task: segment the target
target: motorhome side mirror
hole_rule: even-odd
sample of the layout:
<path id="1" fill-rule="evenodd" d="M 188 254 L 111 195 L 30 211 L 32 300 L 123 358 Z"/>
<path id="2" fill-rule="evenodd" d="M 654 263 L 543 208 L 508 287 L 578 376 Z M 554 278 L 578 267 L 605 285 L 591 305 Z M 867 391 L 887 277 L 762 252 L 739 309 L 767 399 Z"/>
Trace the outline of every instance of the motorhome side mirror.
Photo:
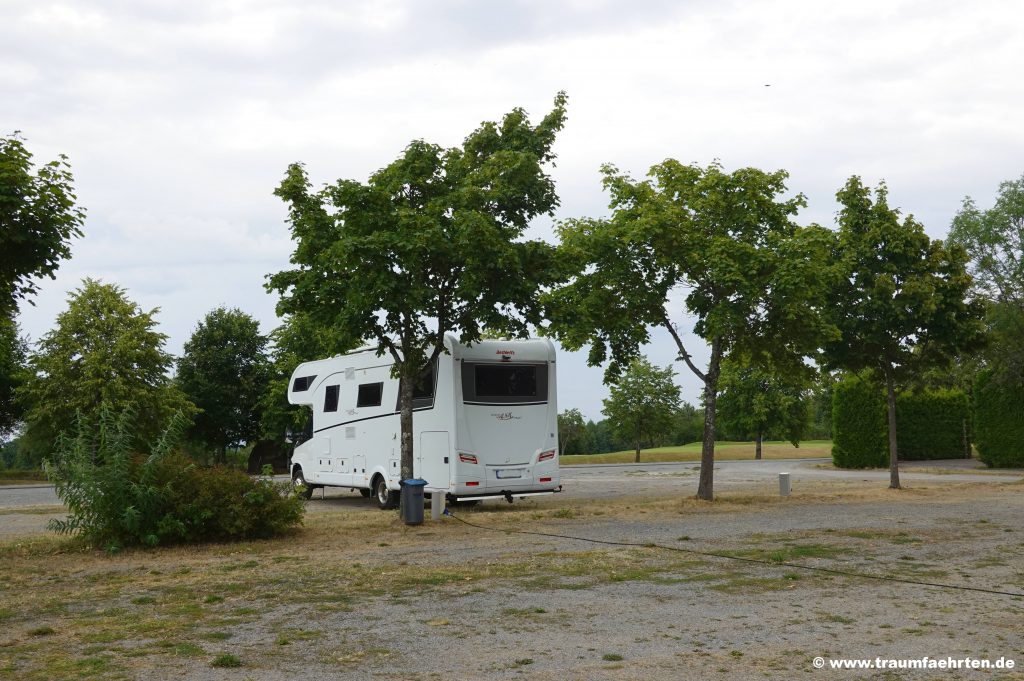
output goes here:
<path id="1" fill-rule="evenodd" d="M 289 444 L 294 444 L 294 433 L 292 429 L 288 427 L 285 433 L 285 442 Z"/>

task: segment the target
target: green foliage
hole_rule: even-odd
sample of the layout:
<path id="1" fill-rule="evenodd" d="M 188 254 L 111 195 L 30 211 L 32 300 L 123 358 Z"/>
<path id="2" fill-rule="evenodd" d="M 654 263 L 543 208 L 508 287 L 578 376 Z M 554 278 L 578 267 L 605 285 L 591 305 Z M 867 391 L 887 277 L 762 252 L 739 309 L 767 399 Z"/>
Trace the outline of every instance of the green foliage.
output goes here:
<path id="1" fill-rule="evenodd" d="M 695 317 L 694 333 L 717 346 L 720 357 L 730 351 L 745 352 L 753 357 L 775 356 L 784 361 L 815 349 L 823 329 L 813 303 L 827 275 L 821 263 L 826 261 L 831 239 L 829 232 L 818 227 L 800 229 L 790 219 L 805 203 L 802 195 L 784 201 L 786 171 L 767 173 L 750 167 L 725 174 L 720 165 L 686 166 L 670 159 L 650 169 L 652 180 L 636 182 L 610 165 L 603 166 L 604 185 L 611 195 L 612 219 L 572 219 L 557 225 L 563 255 L 577 273 L 571 282 L 545 297 L 552 332 L 571 350 L 590 345 L 589 363 L 596 366 L 610 359 L 609 376 L 617 376 L 650 338 L 651 327 L 666 327 L 680 346 L 680 357 L 690 359 L 676 334 L 668 307 L 670 291 L 686 287 L 686 310 Z"/>
<path id="2" fill-rule="evenodd" d="M 971 197 L 966 197 L 950 228 L 949 241 L 965 248 L 970 256 L 971 269 L 978 292 L 987 299 L 996 302 L 1024 304 L 1024 175 L 1019 179 L 1000 183 L 995 203 L 991 209 L 981 211 Z"/>
<path id="3" fill-rule="evenodd" d="M 896 391 L 930 368 L 947 366 L 953 358 L 979 347 L 984 339 L 983 308 L 979 302 L 967 299 L 972 280 L 966 269 L 966 254 L 962 248 L 929 239 L 922 226 L 911 215 L 901 220 L 899 210 L 887 206 L 887 186 L 882 182 L 874 192 L 854 175 L 836 195 L 840 203 L 838 248 L 836 254 L 839 274 L 831 290 L 827 316 L 840 332 L 840 338 L 823 346 L 827 366 L 854 372 L 877 370 L 886 385 L 887 427 L 891 488 L 899 488 L 898 457 L 898 418 L 896 414 Z M 857 456 L 850 461 L 855 465 L 872 459 Z"/>
<path id="4" fill-rule="evenodd" d="M 217 451 L 219 463 L 225 463 L 227 447 L 243 445 L 259 437 L 261 423 L 259 403 L 267 388 L 270 369 L 266 350 L 267 338 L 259 333 L 259 322 L 240 310 L 220 307 L 212 311 L 201 321 L 184 347 L 184 354 L 178 362 L 177 382 L 185 396 L 201 410 L 196 416 L 189 434 L 193 440 Z"/>
<path id="5" fill-rule="evenodd" d="M 865 468 L 884 467 L 888 464 L 887 443 L 887 428 L 884 396 L 877 382 L 866 376 L 848 376 L 833 386 L 833 442 L 832 455 L 835 466 L 841 468 Z"/>
<path id="6" fill-rule="evenodd" d="M 720 432 L 728 435 L 727 439 L 741 440 L 778 434 L 797 447 L 809 425 L 811 380 L 814 372 L 808 367 L 807 371 L 785 373 L 753 365 L 747 361 L 730 356 L 723 363 L 719 386 L 718 411 Z"/>
<path id="7" fill-rule="evenodd" d="M 44 464 L 48 475 L 69 512 L 68 519 L 50 521 L 50 527 L 57 532 L 79 536 L 86 541 L 112 551 L 135 545 L 148 546 L 213 541 L 271 537 L 301 523 L 304 507 L 300 498 L 293 494 L 290 485 L 279 485 L 263 479 L 252 479 L 240 471 L 223 468 L 203 469 L 173 449 L 188 421 L 179 415 L 153 446 L 148 456 L 135 455 L 133 427 L 136 420 L 130 409 L 117 414 L 105 405 L 101 410 L 97 434 L 88 422 L 81 420 L 73 436 L 60 438 L 57 460 Z"/>
<path id="8" fill-rule="evenodd" d="M 29 358 L 29 376 L 17 392 L 26 409 L 24 416 L 26 428 L 20 442 L 35 463 L 48 456 L 58 433 L 73 431 L 77 426 L 97 429 L 101 404 L 106 404 L 120 411 L 130 409 L 135 420 L 132 429 L 139 447 L 156 439 L 174 413 L 180 412 L 190 418 L 195 408 L 170 381 L 167 375 L 174 360 L 164 349 L 165 335 L 156 331 L 155 311 L 143 312 L 120 287 L 85 278 L 81 287 L 70 296 L 67 310 L 58 316 L 56 328 L 45 335 Z"/>
<path id="9" fill-rule="evenodd" d="M 970 443 L 970 409 L 968 396 L 960 390 L 926 390 L 915 392 L 909 392 L 898 395 L 896 404 L 899 451 L 899 460 L 905 461 L 916 460 L 965 458 L 965 436 Z"/>
<path id="10" fill-rule="evenodd" d="M 1024 176 L 1018 179 L 1001 183 L 993 208 L 981 211 L 970 197 L 965 198 L 962 208 L 955 217 L 950 228 L 949 241 L 965 248 L 969 255 L 976 292 L 989 302 L 986 318 L 990 335 L 990 343 L 985 354 L 986 363 L 1012 384 L 1024 381 Z"/>
<path id="11" fill-rule="evenodd" d="M 745 168 L 726 174 L 716 162 L 705 168 L 669 160 L 651 168 L 649 181 L 636 182 L 611 165 L 603 166 L 604 185 L 611 195 L 612 218 L 568 220 L 558 225 L 562 256 L 574 274 L 569 283 L 544 297 L 550 329 L 569 350 L 590 345 L 589 363 L 594 366 L 608 361 L 607 377 L 619 376 L 650 338 L 650 328 L 663 327 L 675 340 L 680 358 L 703 383 L 706 412 L 705 446 L 698 497 L 712 499 L 713 441 L 715 408 L 721 359 L 728 353 L 744 353 L 760 365 L 771 360 L 777 367 L 792 366 L 816 350 L 823 335 L 831 333 L 818 312 L 831 271 L 825 266 L 832 244 L 832 233 L 819 227 L 799 228 L 791 218 L 805 203 L 802 194 L 785 200 L 787 173 Z M 685 312 L 669 304 L 670 292 L 685 290 L 685 310 L 695 319 L 693 331 L 711 346 L 710 361 L 704 371 L 694 364 L 676 328 Z"/>
<path id="12" fill-rule="evenodd" d="M 20 137 L 15 133 L 7 137 L 0 137 L 0 314 L 6 315 L 13 312 L 19 301 L 37 290 L 36 279 L 46 276 L 53 278 L 61 260 L 70 257 L 70 239 L 80 235 L 85 211 L 76 207 L 72 176 L 65 155 L 34 170 L 31 153 L 27 151 Z"/>
<path id="13" fill-rule="evenodd" d="M 969 399 L 961 390 L 939 390 L 910 391 L 896 396 L 898 459 L 902 461 L 956 458 L 965 457 L 964 431 L 966 426 L 969 443 L 971 435 Z M 866 374 L 859 376 L 849 376 L 835 384 L 833 391 L 833 461 L 838 468 L 882 467 L 888 463 L 888 430 L 885 392 L 874 376 Z"/>
<path id="14" fill-rule="evenodd" d="M 808 439 L 817 439 L 832 440 L 832 417 L 833 389 L 836 379 L 830 372 L 819 371 L 819 378 L 812 389 L 811 406 L 811 423 L 808 434 Z"/>
<path id="15" fill-rule="evenodd" d="M 610 386 L 610 398 L 603 400 L 605 413 L 616 433 L 633 444 L 636 451 L 636 460 L 639 462 L 641 443 L 665 436 L 672 427 L 680 403 L 679 390 L 673 379 L 675 374 L 671 366 L 661 369 L 654 366 L 644 358 L 638 358 L 633 360 L 617 382 Z"/>
<path id="16" fill-rule="evenodd" d="M 842 335 L 824 348 L 828 365 L 850 371 L 877 370 L 900 383 L 931 366 L 946 366 L 953 357 L 977 347 L 983 337 L 981 304 L 967 299 L 972 279 L 966 270 L 966 253 L 959 247 L 946 247 L 940 240 L 929 240 L 922 225 L 910 216 L 900 220 L 900 210 L 888 207 L 886 185 L 882 182 L 874 192 L 854 175 L 836 195 L 841 204 L 837 258 L 842 276 L 837 277 L 828 309 L 830 318 Z"/>
<path id="17" fill-rule="evenodd" d="M 975 435 L 980 460 L 992 467 L 1024 467 L 1024 382 L 1013 382 L 1002 380 L 992 371 L 986 371 L 979 374 L 974 393 L 974 413 Z"/>
<path id="18" fill-rule="evenodd" d="M 22 406 L 15 398 L 18 387 L 23 383 L 27 351 L 27 344 L 20 335 L 18 326 L 11 316 L 0 314 L 0 443 L 9 437 L 22 417 Z"/>
<path id="19" fill-rule="evenodd" d="M 579 409 L 574 408 L 565 411 L 558 415 L 558 422 L 559 450 L 560 454 L 581 453 L 580 448 L 585 428 L 583 416 Z"/>
<path id="20" fill-rule="evenodd" d="M 694 406 L 684 401 L 676 415 L 671 431 L 668 444 L 682 445 L 702 440 L 704 427 L 704 417 L 702 412 Z M 617 451 L 611 449 L 609 451 Z"/>
<path id="21" fill-rule="evenodd" d="M 479 340 L 484 329 L 512 336 L 526 335 L 529 323 L 538 324 L 537 290 L 557 277 L 553 248 L 542 241 L 521 239 L 531 219 L 552 212 L 558 204 L 553 181 L 544 168 L 553 160 L 552 146 L 565 121 L 566 96 L 557 95 L 554 109 L 535 127 L 522 109 L 515 109 L 498 122 L 485 122 L 466 138 L 462 146 L 448 149 L 421 141 L 411 142 L 399 158 L 372 175 L 366 183 L 346 179 L 314 192 L 302 165 L 293 164 L 275 193 L 288 204 L 292 236 L 297 245 L 290 260 L 296 267 L 269 276 L 268 289 L 279 292 L 278 314 L 299 315 L 335 335 L 337 344 L 350 349 L 369 341 L 394 358 L 396 372 L 402 379 L 402 476 L 412 475 L 411 403 L 412 384 L 426 365 L 443 350 L 445 332 L 457 332 L 465 344 Z"/>

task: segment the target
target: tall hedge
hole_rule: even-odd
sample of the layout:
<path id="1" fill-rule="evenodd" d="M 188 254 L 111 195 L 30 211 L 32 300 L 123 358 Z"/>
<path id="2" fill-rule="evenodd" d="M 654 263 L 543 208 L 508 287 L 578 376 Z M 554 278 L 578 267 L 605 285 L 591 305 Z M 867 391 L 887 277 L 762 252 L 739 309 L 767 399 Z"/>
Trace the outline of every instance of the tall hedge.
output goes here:
<path id="1" fill-rule="evenodd" d="M 964 458 L 969 450 L 965 451 L 965 437 L 970 443 L 970 411 L 968 395 L 958 390 L 925 390 L 927 391 L 900 394 L 897 398 L 897 434 L 899 459 L 908 461 L 917 460 Z"/>
<path id="2" fill-rule="evenodd" d="M 975 436 L 980 460 L 992 467 L 1024 467 L 1024 386 L 1018 382 L 1001 381 L 989 370 L 979 376 L 975 386 L 975 410 L 974 414 Z"/>
<path id="3" fill-rule="evenodd" d="M 851 376 L 834 385 L 832 414 L 833 422 L 833 440 L 832 455 L 835 466 L 842 468 L 861 468 L 884 467 L 888 465 L 888 450 L 885 402 L 882 393 L 876 383 L 861 377 Z"/>
<path id="4" fill-rule="evenodd" d="M 900 461 L 958 458 L 965 457 L 965 429 L 969 443 L 972 435 L 969 399 L 961 390 L 927 390 L 897 395 L 897 439 Z M 888 467 L 888 431 L 884 391 L 868 377 L 849 377 L 836 384 L 833 394 L 833 463 L 840 468 Z"/>

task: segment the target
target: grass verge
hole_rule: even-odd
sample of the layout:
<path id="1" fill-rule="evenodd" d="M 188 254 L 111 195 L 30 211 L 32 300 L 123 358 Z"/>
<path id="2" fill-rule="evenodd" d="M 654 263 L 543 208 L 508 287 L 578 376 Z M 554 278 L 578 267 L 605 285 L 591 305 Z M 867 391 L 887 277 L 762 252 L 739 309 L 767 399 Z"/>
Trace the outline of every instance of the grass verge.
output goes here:
<path id="1" fill-rule="evenodd" d="M 830 440 L 803 441 L 798 448 L 787 442 L 772 441 L 763 443 L 763 458 L 768 459 L 815 458 L 830 457 L 832 444 Z M 698 442 L 680 446 L 663 447 L 641 450 L 641 463 L 662 462 L 681 462 L 700 461 L 702 444 Z M 561 465 L 625 463 L 633 463 L 635 459 L 635 451 L 630 450 L 603 454 L 581 455 L 564 455 L 560 457 Z M 715 461 L 754 460 L 756 445 L 752 442 L 715 442 Z"/>

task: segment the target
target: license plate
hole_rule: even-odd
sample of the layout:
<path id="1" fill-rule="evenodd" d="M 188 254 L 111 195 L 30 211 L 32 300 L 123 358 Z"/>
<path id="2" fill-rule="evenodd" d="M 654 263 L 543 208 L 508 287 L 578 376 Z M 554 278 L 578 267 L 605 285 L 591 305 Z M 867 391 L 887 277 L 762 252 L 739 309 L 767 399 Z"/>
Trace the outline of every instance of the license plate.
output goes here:
<path id="1" fill-rule="evenodd" d="M 496 479 L 507 479 L 522 478 L 522 470 L 496 470 Z"/>

